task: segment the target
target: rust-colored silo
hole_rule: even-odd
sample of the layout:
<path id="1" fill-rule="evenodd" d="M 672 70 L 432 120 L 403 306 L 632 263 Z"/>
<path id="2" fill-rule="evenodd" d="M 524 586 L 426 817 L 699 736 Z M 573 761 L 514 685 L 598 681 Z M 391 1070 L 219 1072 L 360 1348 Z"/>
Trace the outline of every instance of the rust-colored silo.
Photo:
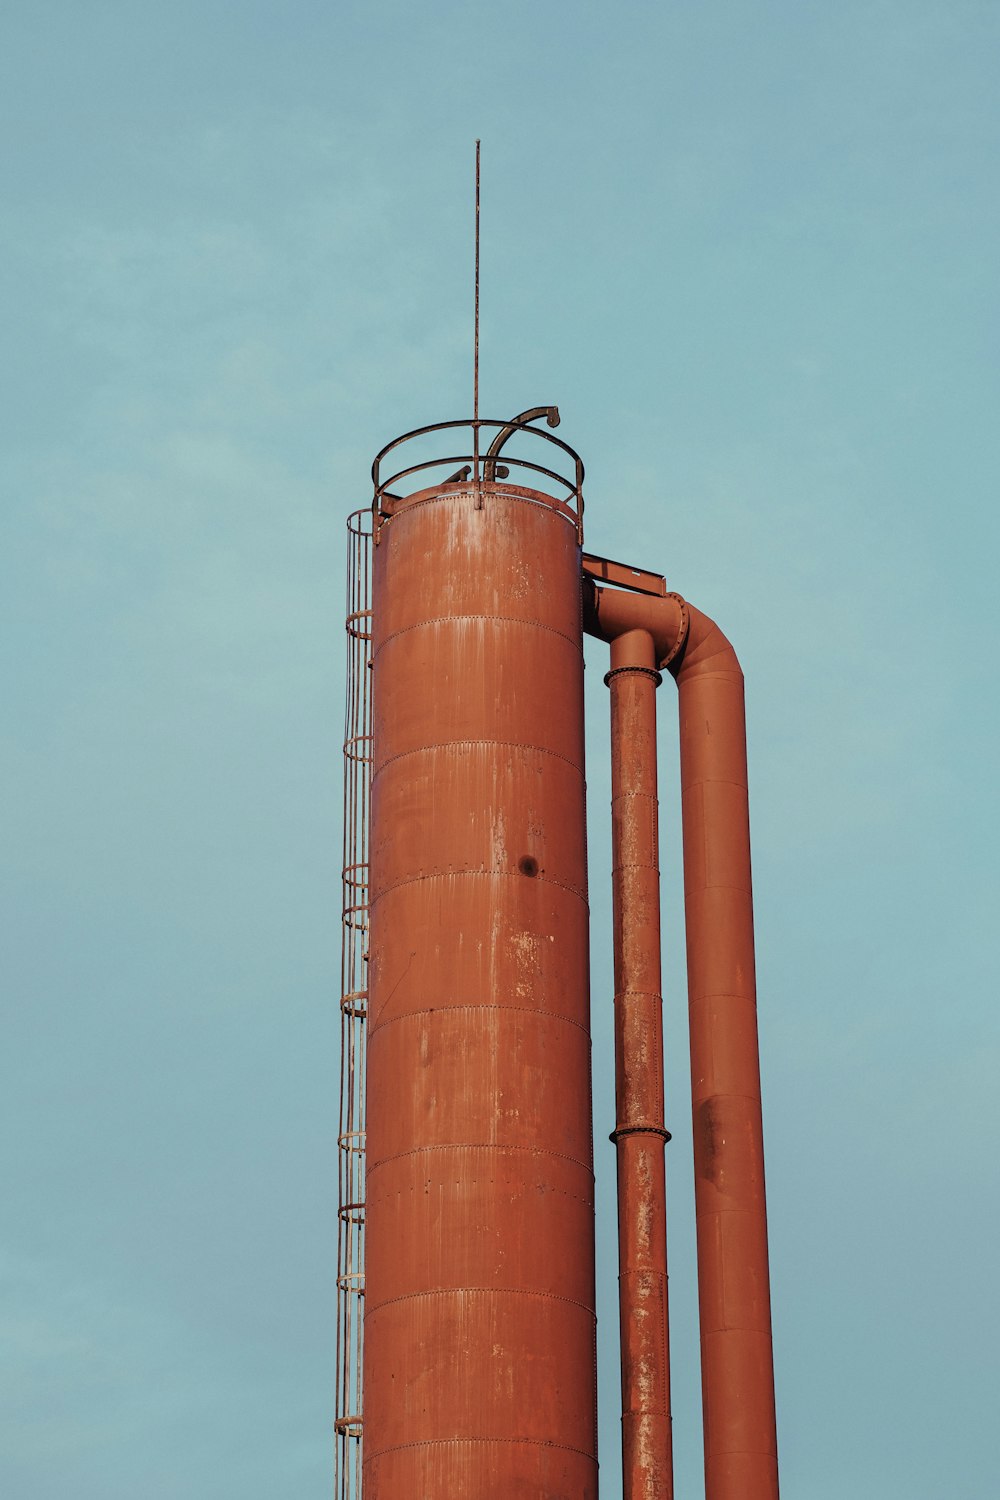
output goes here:
<path id="1" fill-rule="evenodd" d="M 366 1500 L 427 1496 L 464 1500 L 508 1500 L 518 1496 L 596 1497 L 594 1257 L 581 620 L 578 531 L 574 518 L 537 491 L 486 481 L 416 493 L 377 523 L 373 581 L 374 762 L 372 778 L 365 1334 Z"/>
<path id="2" fill-rule="evenodd" d="M 707 1500 L 777 1500 L 777 1472 L 754 984 L 742 673 L 720 630 L 650 572 L 582 554 L 582 464 L 570 448 L 534 424 L 559 422 L 555 408 L 536 408 L 507 423 L 473 421 L 471 454 L 414 463 L 385 480 L 379 465 L 401 442 L 433 436 L 448 447 L 455 422 L 411 433 L 378 455 L 370 526 L 352 518 L 345 867 L 338 1398 L 339 1500 L 597 1500 L 596 1366 L 582 630 L 610 643 L 616 1064 L 624 1500 L 673 1500 L 668 1336 L 655 696 L 665 670 L 679 688 Z M 501 448 L 516 435 L 546 439 L 573 477 Z M 443 482 L 406 493 L 416 473 L 459 463 Z"/>

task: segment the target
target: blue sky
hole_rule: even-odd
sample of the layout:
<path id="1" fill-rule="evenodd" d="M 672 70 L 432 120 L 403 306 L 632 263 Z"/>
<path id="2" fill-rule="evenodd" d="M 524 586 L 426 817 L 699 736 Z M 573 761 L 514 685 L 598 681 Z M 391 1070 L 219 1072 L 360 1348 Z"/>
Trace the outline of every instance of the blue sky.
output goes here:
<path id="1" fill-rule="evenodd" d="M 588 468 L 587 544 L 658 568 L 736 641 L 747 675 L 779 1427 L 784 1492 L 801 1500 L 977 1500 L 995 1493 L 998 1183 L 996 671 L 998 128 L 996 85 L 1000 7 L 971 0 L 512 4 L 122 3 L 14 3 L 0 25 L 0 280 L 5 312 L 0 520 L 5 1048 L 0 1059 L 3 1159 L 0 1297 L 3 1385 L 0 1490 L 12 1500 L 257 1500 L 330 1494 L 344 530 L 377 448 L 410 425 L 466 415 L 470 405 L 470 187 L 474 136 L 483 137 L 483 412 L 495 416 L 554 401 Z M 662 690 L 670 1226 L 678 1494 L 702 1494 L 672 688 Z M 611 1125 L 607 707 L 598 647 L 588 657 L 597 1141 Z M 619 1496 L 612 1151 L 598 1146 L 603 1496 Z"/>

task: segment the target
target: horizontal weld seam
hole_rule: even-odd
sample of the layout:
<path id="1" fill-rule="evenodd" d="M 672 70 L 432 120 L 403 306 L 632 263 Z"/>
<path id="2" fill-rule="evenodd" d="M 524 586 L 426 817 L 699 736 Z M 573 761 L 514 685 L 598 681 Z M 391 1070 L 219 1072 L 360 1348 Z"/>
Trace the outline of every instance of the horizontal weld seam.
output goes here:
<path id="1" fill-rule="evenodd" d="M 490 738 L 462 738 L 415 747 L 396 754 L 379 763 L 374 769 L 373 779 L 377 778 L 381 772 L 398 760 L 430 751 L 468 746 L 494 746 L 508 748 L 526 749 L 558 759 L 578 770 L 582 780 L 584 775 L 582 766 L 570 757 L 552 749 L 534 743 Z"/>
<path id="2" fill-rule="evenodd" d="M 718 1091 L 693 1097 L 693 1104 L 703 1103 L 711 1099 L 740 1099 L 761 1104 L 761 1095 L 742 1092 Z"/>
<path id="3" fill-rule="evenodd" d="M 438 624 L 449 624 L 479 620 L 526 626 L 533 629 L 543 630 L 564 640 L 573 646 L 582 654 L 582 643 L 572 636 L 540 621 L 533 619 L 476 612 L 452 615 L 432 617 L 418 621 L 411 625 L 402 627 L 381 639 L 372 654 L 373 662 L 384 647 L 400 636 Z"/>
<path id="4" fill-rule="evenodd" d="M 715 680 L 729 682 L 744 682 L 744 675 L 741 668 L 735 667 L 696 670 L 693 676 L 691 670 L 692 666 L 697 667 L 697 662 L 687 664 L 687 672 L 682 668 L 678 675 L 679 686 L 684 687 L 708 680 Z M 723 655 L 723 650 L 712 652 L 706 660 L 710 660 L 712 656 Z"/>
<path id="5" fill-rule="evenodd" d="M 752 885 L 738 885 L 731 882 L 707 881 L 693 881 L 685 885 L 685 892 L 689 889 L 693 891 L 704 890 L 729 890 L 748 896 L 752 895 Z"/>
<path id="6" fill-rule="evenodd" d="M 696 1220 L 712 1216 L 737 1214 L 750 1215 L 758 1219 L 760 1212 L 760 1205 L 758 1201 L 752 1208 L 719 1208 L 696 1210 Z M 745 1271 L 746 1261 L 740 1261 L 740 1269 Z M 730 1257 L 720 1257 L 726 1260 L 727 1265 L 731 1264 Z M 715 1332 L 724 1332 L 728 1329 L 716 1329 Z M 748 1329 L 742 1331 L 758 1331 Z"/>
<path id="7" fill-rule="evenodd" d="M 420 1447 L 449 1445 L 454 1446 L 466 1443 L 499 1444 L 521 1446 L 534 1446 L 564 1451 L 580 1455 L 596 1464 L 596 1456 L 592 1451 L 584 1450 L 569 1445 L 539 1439 L 478 1436 L 418 1440 L 407 1443 L 398 1444 L 372 1452 L 366 1451 L 364 1459 L 365 1467 L 377 1459 L 394 1452 Z"/>
<path id="8" fill-rule="evenodd" d="M 708 1330 L 709 1334 L 716 1334 L 732 1332 L 744 1332 L 765 1335 L 770 1335 L 772 1331 L 772 1325 L 769 1323 L 767 1327 L 759 1327 L 741 1324 L 731 1324 L 727 1323 L 725 1326 Z"/>
<path id="9" fill-rule="evenodd" d="M 534 1156 L 555 1158 L 583 1168 L 589 1177 L 593 1179 L 593 1168 L 591 1162 L 585 1162 L 566 1153 L 557 1152 L 545 1148 L 503 1143 L 459 1142 L 455 1143 L 439 1143 L 417 1147 L 386 1157 L 375 1159 L 369 1157 L 366 1169 L 368 1179 L 381 1166 L 413 1156 L 439 1151 L 478 1150 L 500 1152 L 520 1152 Z"/>
<path id="10" fill-rule="evenodd" d="M 712 777 L 702 775 L 685 778 L 682 773 L 682 786 L 681 790 L 682 802 L 686 793 L 703 785 L 730 785 L 748 794 L 748 783 L 735 781 L 730 778 Z"/>
<path id="11" fill-rule="evenodd" d="M 625 990 L 615 992 L 613 999 L 615 1004 L 622 1003 L 632 998 L 650 998 L 662 1004 L 663 998 L 663 990 L 655 990 L 651 991 L 630 988 Z"/>
<path id="12" fill-rule="evenodd" d="M 689 1003 L 693 1005 L 704 1000 L 735 1000 L 748 1005 L 756 1009 L 756 998 L 745 996 L 729 991 L 721 992 L 709 992 L 690 997 Z"/>
<path id="13" fill-rule="evenodd" d="M 516 1006 L 493 1003 L 462 1002 L 458 1004 L 430 1006 L 402 1013 L 385 1021 L 380 1020 L 369 1030 L 369 1043 L 380 1029 L 412 1017 L 455 1011 L 486 1010 L 507 1011 L 561 1021 L 581 1031 L 589 1038 L 591 1033 L 587 1026 L 557 1012 L 526 1006 Z"/>
<path id="14" fill-rule="evenodd" d="M 583 1197 L 551 1184 L 545 1184 L 545 1193 L 553 1193 L 579 1203 L 592 1212 L 594 1208 L 594 1194 Z M 398 1191 L 394 1193 L 386 1193 L 382 1197 L 371 1199 L 366 1198 L 366 1214 L 371 1214 L 384 1203 L 399 1195 Z"/>
<path id="15" fill-rule="evenodd" d="M 557 1301 L 580 1308 L 596 1321 L 596 1311 L 586 1303 L 560 1294 L 529 1289 L 504 1287 L 484 1287 L 432 1288 L 400 1295 L 373 1305 L 366 1305 L 365 1316 L 367 1318 L 383 1308 L 406 1301 L 438 1296 L 460 1297 L 469 1294 L 531 1297 Z"/>
<path id="16" fill-rule="evenodd" d="M 714 1457 L 726 1458 L 727 1457 L 750 1456 L 768 1458 L 777 1461 L 776 1447 L 734 1449 L 728 1448 L 713 1448 L 707 1451 Z"/>
<path id="17" fill-rule="evenodd" d="M 404 886 L 422 881 L 475 877 L 503 878 L 519 880 L 525 880 L 525 876 L 519 871 L 463 870 L 433 872 L 429 874 L 406 877 L 380 890 L 371 896 L 369 907 L 371 909 L 388 894 Z M 554 886 L 576 896 L 589 908 L 588 898 L 585 892 L 564 882 L 559 881 L 540 873 L 530 878 L 536 883 L 542 883 Z"/>

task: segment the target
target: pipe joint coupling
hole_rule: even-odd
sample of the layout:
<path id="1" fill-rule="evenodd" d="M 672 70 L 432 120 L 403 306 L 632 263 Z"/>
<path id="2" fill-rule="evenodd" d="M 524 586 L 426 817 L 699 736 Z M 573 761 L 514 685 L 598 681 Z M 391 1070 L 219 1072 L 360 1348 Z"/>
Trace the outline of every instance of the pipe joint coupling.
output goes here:
<path id="1" fill-rule="evenodd" d="M 618 1127 L 610 1133 L 609 1140 L 616 1145 L 619 1139 L 634 1135 L 651 1135 L 660 1138 L 665 1144 L 672 1139 L 671 1133 L 663 1127 L 650 1124 L 640 1124 L 636 1125 Z"/>
<path id="2" fill-rule="evenodd" d="M 606 673 L 603 680 L 606 686 L 610 686 L 611 680 L 616 677 L 627 674 L 638 674 L 646 676 L 652 679 L 656 687 L 660 685 L 663 679 L 660 671 L 655 668 L 633 665 L 626 665 L 613 668 Z"/>
<path id="3" fill-rule="evenodd" d="M 690 611 L 686 602 L 681 595 L 671 591 L 665 597 L 674 600 L 678 606 L 680 613 L 680 626 L 671 649 L 659 664 L 661 668 L 668 668 L 682 653 L 687 642 L 690 625 Z"/>

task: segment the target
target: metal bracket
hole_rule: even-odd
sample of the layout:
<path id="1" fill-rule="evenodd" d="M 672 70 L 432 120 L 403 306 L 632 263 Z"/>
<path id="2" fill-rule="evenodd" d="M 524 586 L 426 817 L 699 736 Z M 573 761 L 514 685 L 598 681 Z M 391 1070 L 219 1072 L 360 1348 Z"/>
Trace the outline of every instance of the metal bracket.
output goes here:
<path id="1" fill-rule="evenodd" d="M 643 594 L 661 597 L 667 597 L 666 581 L 663 576 L 594 554 L 584 553 L 582 557 L 582 569 L 584 574 L 596 580 Z"/>

